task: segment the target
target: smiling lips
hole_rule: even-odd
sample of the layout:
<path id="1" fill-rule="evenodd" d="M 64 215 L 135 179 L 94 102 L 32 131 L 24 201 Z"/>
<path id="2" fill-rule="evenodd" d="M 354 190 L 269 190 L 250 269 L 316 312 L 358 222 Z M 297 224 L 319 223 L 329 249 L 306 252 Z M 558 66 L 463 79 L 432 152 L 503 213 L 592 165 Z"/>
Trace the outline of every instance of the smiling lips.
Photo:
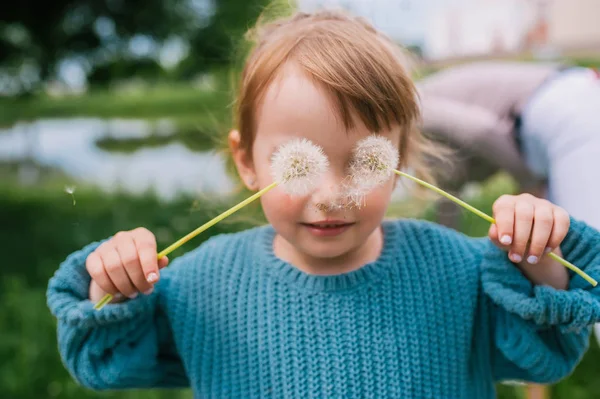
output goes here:
<path id="1" fill-rule="evenodd" d="M 336 236 L 341 234 L 350 228 L 350 227 L 356 223 L 350 223 L 345 221 L 337 220 L 325 220 L 312 223 L 301 223 L 301 225 L 307 228 L 310 233 L 316 236 L 323 237 L 331 237 Z"/>

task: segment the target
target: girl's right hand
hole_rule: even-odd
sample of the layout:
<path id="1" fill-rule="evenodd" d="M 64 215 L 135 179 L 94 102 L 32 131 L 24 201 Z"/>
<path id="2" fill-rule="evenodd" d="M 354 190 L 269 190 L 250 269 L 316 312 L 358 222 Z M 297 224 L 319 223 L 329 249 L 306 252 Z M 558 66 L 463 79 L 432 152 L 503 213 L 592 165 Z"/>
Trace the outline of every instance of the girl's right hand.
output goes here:
<path id="1" fill-rule="evenodd" d="M 112 295 L 117 301 L 123 297 L 135 298 L 140 292 L 147 295 L 151 293 L 154 285 L 159 279 L 159 269 L 168 265 L 168 258 L 164 257 L 159 260 L 157 258 L 157 246 L 155 236 L 148 230 L 144 228 L 138 228 L 133 230 L 119 232 L 112 238 L 102 244 L 86 258 L 86 268 L 92 279 L 89 292 L 90 300 L 95 303 L 108 293 Z"/>

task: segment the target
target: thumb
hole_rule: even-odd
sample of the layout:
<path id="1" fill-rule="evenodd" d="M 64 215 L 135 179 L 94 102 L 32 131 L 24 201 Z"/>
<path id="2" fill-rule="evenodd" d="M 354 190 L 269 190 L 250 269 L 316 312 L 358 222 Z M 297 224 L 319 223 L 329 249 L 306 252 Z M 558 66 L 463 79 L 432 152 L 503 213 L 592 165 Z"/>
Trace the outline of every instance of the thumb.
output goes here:
<path id="1" fill-rule="evenodd" d="M 158 265 L 159 269 L 163 268 L 167 266 L 169 262 L 169 260 L 167 256 L 164 256 L 158 260 Z"/>

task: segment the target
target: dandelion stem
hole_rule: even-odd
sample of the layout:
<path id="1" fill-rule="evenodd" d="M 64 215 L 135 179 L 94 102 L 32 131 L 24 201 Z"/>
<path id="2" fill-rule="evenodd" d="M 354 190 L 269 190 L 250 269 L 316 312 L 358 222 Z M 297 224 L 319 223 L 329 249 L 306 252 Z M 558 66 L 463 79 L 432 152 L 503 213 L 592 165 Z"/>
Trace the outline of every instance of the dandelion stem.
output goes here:
<path id="1" fill-rule="evenodd" d="M 435 186 L 422 180 L 400 171 L 394 169 L 393 172 L 401 176 L 405 177 L 438 193 L 477 215 L 492 224 L 496 223 L 494 218 L 454 196 Z M 592 278 L 576 266 L 566 260 L 551 252 L 547 255 L 564 266 L 576 273 L 588 282 L 594 287 L 598 284 L 597 281 Z"/>
<path id="2" fill-rule="evenodd" d="M 216 224 L 237 211 L 251 203 L 278 185 L 278 182 L 274 182 L 256 193 L 204 224 L 169 246 L 157 254 L 157 258 L 160 259 L 176 249 L 199 234 Z M 94 309 L 99 310 L 112 301 L 113 297 L 111 294 L 106 294 L 99 302 L 95 304 Z"/>
<path id="3" fill-rule="evenodd" d="M 188 241 L 209 228 L 259 198 L 267 192 L 274 188 L 279 183 L 274 182 L 231 208 L 211 220 L 188 234 L 158 253 L 158 259 L 162 258 Z"/>

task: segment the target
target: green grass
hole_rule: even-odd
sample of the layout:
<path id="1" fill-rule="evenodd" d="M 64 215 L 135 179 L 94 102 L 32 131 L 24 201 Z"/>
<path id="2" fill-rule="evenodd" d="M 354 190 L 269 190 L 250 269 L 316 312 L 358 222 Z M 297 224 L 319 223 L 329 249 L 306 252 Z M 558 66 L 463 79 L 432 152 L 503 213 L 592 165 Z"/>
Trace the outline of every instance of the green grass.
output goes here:
<path id="1" fill-rule="evenodd" d="M 51 96 L 42 94 L 26 97 L 0 97 L 0 126 L 10 126 L 16 122 L 50 118 L 70 118 L 79 117 L 139 119 L 152 120 L 168 118 L 187 125 L 192 124 L 215 127 L 224 123 L 227 124 L 230 120 L 233 95 L 231 81 L 233 71 L 225 67 L 223 70 L 212 72 L 212 84 L 197 87 L 191 82 L 161 82 L 128 89 L 122 88 L 95 89 L 80 95 Z"/>
<path id="2" fill-rule="evenodd" d="M 18 99 L 14 98 L 0 98 L 0 126 L 9 126 L 18 121 L 30 121 L 49 118 L 68 118 L 81 117 L 143 119 L 150 120 L 168 118 L 183 122 L 194 122 L 208 127 L 215 122 L 215 118 L 220 118 L 229 113 L 230 95 L 227 91 L 204 92 L 187 86 L 164 87 L 150 88 L 129 93 L 117 94 L 111 91 L 99 91 L 80 96 L 71 96 L 56 98 L 45 96 Z"/>

